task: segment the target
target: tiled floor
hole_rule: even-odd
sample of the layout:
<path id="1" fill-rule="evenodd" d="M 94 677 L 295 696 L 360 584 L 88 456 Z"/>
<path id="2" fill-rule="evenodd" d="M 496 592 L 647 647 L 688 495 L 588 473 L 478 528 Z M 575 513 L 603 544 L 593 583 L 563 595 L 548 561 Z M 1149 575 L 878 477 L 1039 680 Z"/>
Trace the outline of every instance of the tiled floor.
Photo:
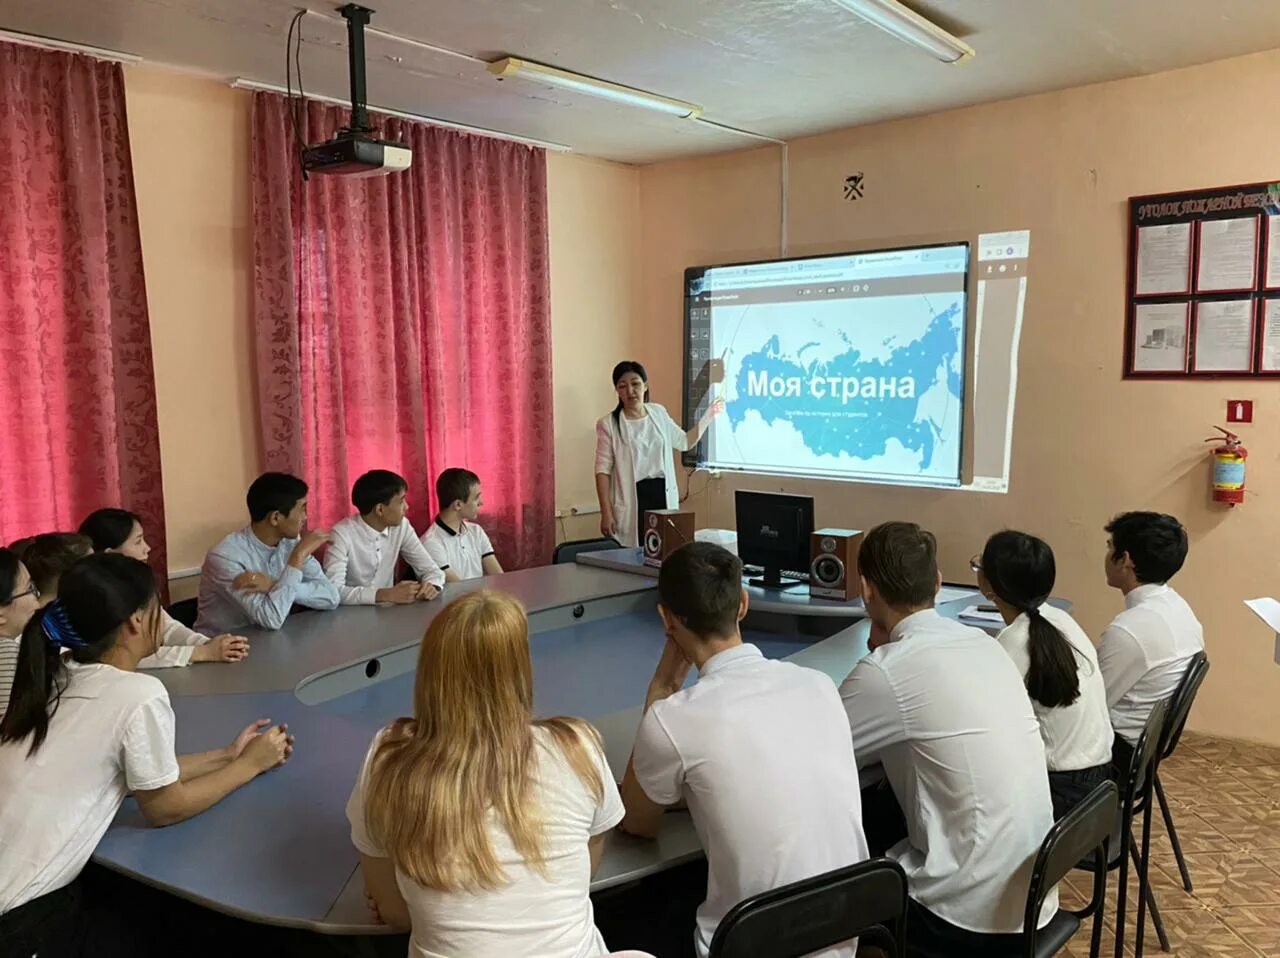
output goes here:
<path id="1" fill-rule="evenodd" d="M 1280 955 L 1280 750 L 1185 733 L 1175 755 L 1161 766 L 1161 775 L 1195 890 L 1186 894 L 1157 806 L 1153 819 L 1151 878 L 1173 953 L 1177 958 L 1275 958 Z M 1087 874 L 1077 871 L 1060 891 L 1064 907 L 1078 907 L 1086 901 L 1091 887 Z M 1114 955 L 1115 872 L 1109 878 L 1102 956 Z M 1137 884 L 1131 873 L 1127 907 L 1126 954 L 1133 954 Z M 1070 958 L 1087 958 L 1089 928 L 1083 928 L 1061 954 Z M 1163 954 L 1149 921 L 1143 953 L 1154 958 Z"/>

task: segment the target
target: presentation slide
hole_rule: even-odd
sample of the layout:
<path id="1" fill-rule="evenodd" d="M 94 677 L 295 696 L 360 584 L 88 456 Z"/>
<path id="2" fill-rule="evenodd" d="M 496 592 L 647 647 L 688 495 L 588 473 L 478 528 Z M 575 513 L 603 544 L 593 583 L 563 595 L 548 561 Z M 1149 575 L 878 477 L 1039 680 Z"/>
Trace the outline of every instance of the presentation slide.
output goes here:
<path id="1" fill-rule="evenodd" d="M 686 409 L 691 423 L 717 398 L 725 400 L 726 412 L 715 420 L 697 453 L 697 465 L 711 469 L 946 487 L 961 485 L 961 445 L 965 388 L 965 328 L 969 244 L 951 245 L 696 269 L 686 271 Z"/>

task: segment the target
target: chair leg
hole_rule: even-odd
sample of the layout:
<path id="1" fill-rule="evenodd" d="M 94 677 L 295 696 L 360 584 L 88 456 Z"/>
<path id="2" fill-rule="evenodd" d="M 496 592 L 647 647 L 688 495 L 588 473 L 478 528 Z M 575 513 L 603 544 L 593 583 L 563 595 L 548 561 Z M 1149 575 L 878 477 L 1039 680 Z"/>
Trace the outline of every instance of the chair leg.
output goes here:
<path id="1" fill-rule="evenodd" d="M 1116 909 L 1116 927 L 1115 958 L 1124 958 L 1123 941 L 1124 937 L 1129 859 L 1127 849 L 1132 847 L 1132 835 L 1122 834 L 1121 841 L 1127 848 L 1122 850 L 1119 863 Z"/>
<path id="2" fill-rule="evenodd" d="M 1152 888 L 1148 880 L 1145 884 L 1145 898 L 1146 904 L 1150 911 L 1153 926 L 1156 932 L 1163 951 L 1169 952 L 1171 948 L 1158 908 L 1157 902 Z M 1137 849 L 1135 845 L 1131 844 L 1130 851 L 1136 868 L 1140 869 Z"/>
<path id="3" fill-rule="evenodd" d="M 1097 895 L 1098 901 L 1098 907 L 1093 917 L 1093 924 L 1089 954 L 1089 958 L 1100 958 L 1100 953 L 1103 925 L 1103 919 L 1106 901 L 1105 887 L 1106 875 L 1106 860 L 1108 856 L 1104 854 L 1103 859 L 1099 864 L 1102 869 L 1102 887 L 1101 894 Z"/>
<path id="4" fill-rule="evenodd" d="M 1167 833 L 1170 839 L 1185 890 L 1189 893 L 1193 890 L 1192 882 L 1176 830 L 1172 815 L 1168 805 L 1158 773 L 1155 777 L 1154 784 Z"/>

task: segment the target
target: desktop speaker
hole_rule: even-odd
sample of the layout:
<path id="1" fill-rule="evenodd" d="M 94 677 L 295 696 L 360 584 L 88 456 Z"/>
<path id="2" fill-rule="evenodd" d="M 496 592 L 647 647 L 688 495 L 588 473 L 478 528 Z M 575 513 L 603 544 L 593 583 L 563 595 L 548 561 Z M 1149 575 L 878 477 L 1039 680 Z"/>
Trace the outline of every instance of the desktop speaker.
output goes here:
<path id="1" fill-rule="evenodd" d="M 811 536 L 810 595 L 816 597 L 848 601 L 858 596 L 857 552 L 864 532 L 853 530 L 828 528 L 815 531 Z"/>
<path id="2" fill-rule="evenodd" d="M 642 543 L 645 565 L 660 566 L 665 558 L 681 546 L 695 540 L 695 513 L 679 510 L 653 510 L 645 513 Z"/>

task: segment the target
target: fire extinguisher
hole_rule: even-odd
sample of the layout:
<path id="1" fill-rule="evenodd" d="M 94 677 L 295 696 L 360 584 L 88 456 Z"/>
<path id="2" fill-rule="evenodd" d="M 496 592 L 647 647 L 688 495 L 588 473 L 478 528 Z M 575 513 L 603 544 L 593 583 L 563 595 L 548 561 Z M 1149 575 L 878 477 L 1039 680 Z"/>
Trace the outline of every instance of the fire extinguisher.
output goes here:
<path id="1" fill-rule="evenodd" d="M 1209 438 L 1204 441 L 1221 443 L 1213 449 L 1212 500 L 1233 506 L 1244 501 L 1245 474 L 1245 463 L 1248 453 L 1239 436 L 1219 426 L 1214 426 L 1223 436 Z"/>

